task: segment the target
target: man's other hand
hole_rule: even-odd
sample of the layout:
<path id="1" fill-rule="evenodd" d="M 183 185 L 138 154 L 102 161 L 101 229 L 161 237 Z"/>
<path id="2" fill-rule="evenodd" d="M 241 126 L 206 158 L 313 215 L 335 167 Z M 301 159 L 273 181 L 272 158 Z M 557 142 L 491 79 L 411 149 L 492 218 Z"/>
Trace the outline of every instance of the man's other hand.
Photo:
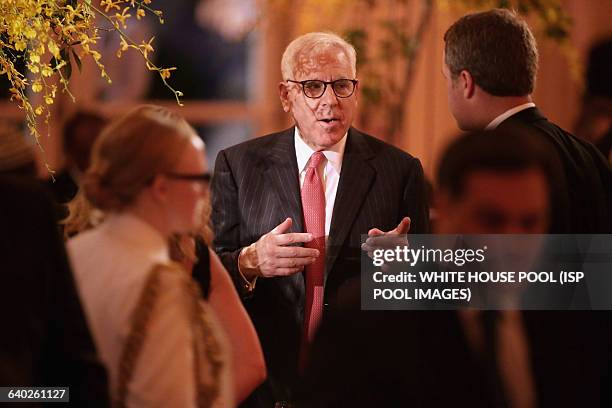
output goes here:
<path id="1" fill-rule="evenodd" d="M 407 234 L 410 228 L 411 221 L 409 217 L 404 217 L 395 229 L 385 232 L 377 228 L 373 228 L 368 231 L 368 237 L 365 242 L 361 247 L 363 251 L 367 252 L 369 257 L 373 257 L 373 251 L 377 249 L 392 249 L 409 245 Z"/>
<path id="2" fill-rule="evenodd" d="M 312 241 L 313 237 L 310 233 L 287 233 L 293 223 L 291 217 L 287 219 L 270 231 L 262 236 L 259 240 L 242 250 L 238 259 L 239 269 L 248 281 L 258 276 L 266 277 L 287 276 L 303 271 L 304 267 L 314 262 L 319 255 L 319 251 L 315 249 L 289 245 L 300 243 L 306 243 Z"/>

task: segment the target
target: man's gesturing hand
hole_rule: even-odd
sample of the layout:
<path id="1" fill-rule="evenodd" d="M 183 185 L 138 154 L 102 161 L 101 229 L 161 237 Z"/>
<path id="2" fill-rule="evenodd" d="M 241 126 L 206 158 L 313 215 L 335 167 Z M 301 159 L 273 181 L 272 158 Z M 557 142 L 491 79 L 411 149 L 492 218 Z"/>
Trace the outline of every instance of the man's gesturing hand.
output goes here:
<path id="1" fill-rule="evenodd" d="M 238 259 L 239 269 L 248 281 L 257 276 L 269 277 L 290 275 L 302 271 L 304 267 L 312 263 L 319 255 L 319 250 L 289 245 L 293 244 L 310 242 L 313 238 L 311 233 L 287 233 L 292 224 L 292 218 L 288 218 L 268 233 L 264 234 L 259 240 L 242 250 Z"/>
<path id="2" fill-rule="evenodd" d="M 374 249 L 393 249 L 399 246 L 408 246 L 409 244 L 406 234 L 409 232 L 411 221 L 409 217 L 404 217 L 395 229 L 385 232 L 377 228 L 373 228 L 368 231 L 368 237 L 366 241 L 362 246 L 362 250 L 369 253 L 367 254 L 372 258 Z"/>

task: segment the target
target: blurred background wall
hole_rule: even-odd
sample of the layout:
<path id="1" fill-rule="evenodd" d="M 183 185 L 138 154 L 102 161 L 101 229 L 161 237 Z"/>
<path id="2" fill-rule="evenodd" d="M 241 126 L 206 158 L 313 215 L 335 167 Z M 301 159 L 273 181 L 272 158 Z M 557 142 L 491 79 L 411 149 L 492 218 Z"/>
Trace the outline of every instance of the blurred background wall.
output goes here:
<path id="1" fill-rule="evenodd" d="M 78 110 L 94 111 L 110 118 L 141 102 L 161 103 L 182 113 L 196 126 L 207 144 L 211 163 L 219 149 L 247 139 L 279 130 L 291 124 L 290 118 L 282 112 L 276 87 L 280 79 L 280 58 L 285 47 L 296 35 L 315 30 L 332 30 L 349 37 L 361 51 L 358 77 L 361 81 L 360 116 L 356 125 L 363 130 L 388 141 L 420 158 L 429 177 L 443 148 L 459 132 L 446 104 L 446 87 L 442 73 L 443 34 L 450 24 L 464 13 L 482 9 L 499 2 L 471 0 L 295 0 L 175 0 L 156 3 L 164 11 L 166 23 L 161 27 L 154 21 L 144 20 L 131 28 L 133 37 L 145 39 L 155 36 L 154 45 L 157 63 L 166 66 L 178 66 L 169 82 L 185 94 L 185 107 L 177 107 L 171 92 L 160 85 L 161 81 L 148 72 L 138 54 L 127 52 L 120 61 L 114 55 L 118 45 L 117 38 L 103 38 L 100 44 L 113 85 L 109 86 L 101 79 L 97 68 L 85 62 L 82 72 L 72 75 L 71 88 L 77 99 L 75 104 L 66 96 L 58 98 L 53 108 L 48 137 L 43 137 L 44 159 L 52 168 L 59 169 L 63 164 L 62 141 L 62 124 Z M 541 16 L 532 11 L 527 18 L 538 39 L 540 54 L 540 67 L 534 100 L 549 118 L 569 130 L 573 130 L 582 105 L 583 71 L 589 49 L 595 41 L 612 36 L 612 0 L 559 0 L 538 2 L 545 6 L 560 4 L 561 10 L 570 20 L 567 39 L 559 42 L 544 32 L 547 28 Z M 18 122 L 22 119 L 20 110 L 5 99 L 0 102 L 0 118 Z M 556 19 L 555 8 L 551 6 L 548 18 Z"/>

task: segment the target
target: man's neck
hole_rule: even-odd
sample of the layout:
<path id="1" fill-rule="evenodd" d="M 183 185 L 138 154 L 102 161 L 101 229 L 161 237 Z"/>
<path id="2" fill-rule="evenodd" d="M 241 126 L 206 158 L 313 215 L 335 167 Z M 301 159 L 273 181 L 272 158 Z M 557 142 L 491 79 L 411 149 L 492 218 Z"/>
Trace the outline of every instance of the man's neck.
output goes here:
<path id="1" fill-rule="evenodd" d="M 514 97 L 500 97 L 488 95 L 483 99 L 482 108 L 482 114 L 480 122 L 480 127 L 483 129 L 496 118 L 511 109 L 523 104 L 532 102 L 532 99 L 530 95 Z"/>

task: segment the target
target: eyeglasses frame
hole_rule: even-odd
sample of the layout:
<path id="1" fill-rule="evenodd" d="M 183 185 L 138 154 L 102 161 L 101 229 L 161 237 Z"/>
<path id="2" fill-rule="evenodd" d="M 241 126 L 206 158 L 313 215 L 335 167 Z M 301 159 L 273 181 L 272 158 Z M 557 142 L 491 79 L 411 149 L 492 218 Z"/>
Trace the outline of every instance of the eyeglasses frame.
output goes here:
<path id="1" fill-rule="evenodd" d="M 357 79 L 340 78 L 333 81 L 311 80 L 298 81 L 287 79 L 286 82 L 296 83 L 301 85 L 302 91 L 305 96 L 311 99 L 318 99 L 322 97 L 325 93 L 328 85 L 332 85 L 331 88 L 335 96 L 339 98 L 348 98 L 353 95 L 357 86 L 359 82 Z M 350 81 L 353 85 L 353 91 L 349 95 L 345 96 L 341 96 L 337 94 L 334 88 L 333 84 L 339 81 L 346 81 L 346 80 Z M 323 92 L 317 97 L 313 97 L 306 94 L 305 89 L 305 82 L 319 82 L 324 84 Z"/>

